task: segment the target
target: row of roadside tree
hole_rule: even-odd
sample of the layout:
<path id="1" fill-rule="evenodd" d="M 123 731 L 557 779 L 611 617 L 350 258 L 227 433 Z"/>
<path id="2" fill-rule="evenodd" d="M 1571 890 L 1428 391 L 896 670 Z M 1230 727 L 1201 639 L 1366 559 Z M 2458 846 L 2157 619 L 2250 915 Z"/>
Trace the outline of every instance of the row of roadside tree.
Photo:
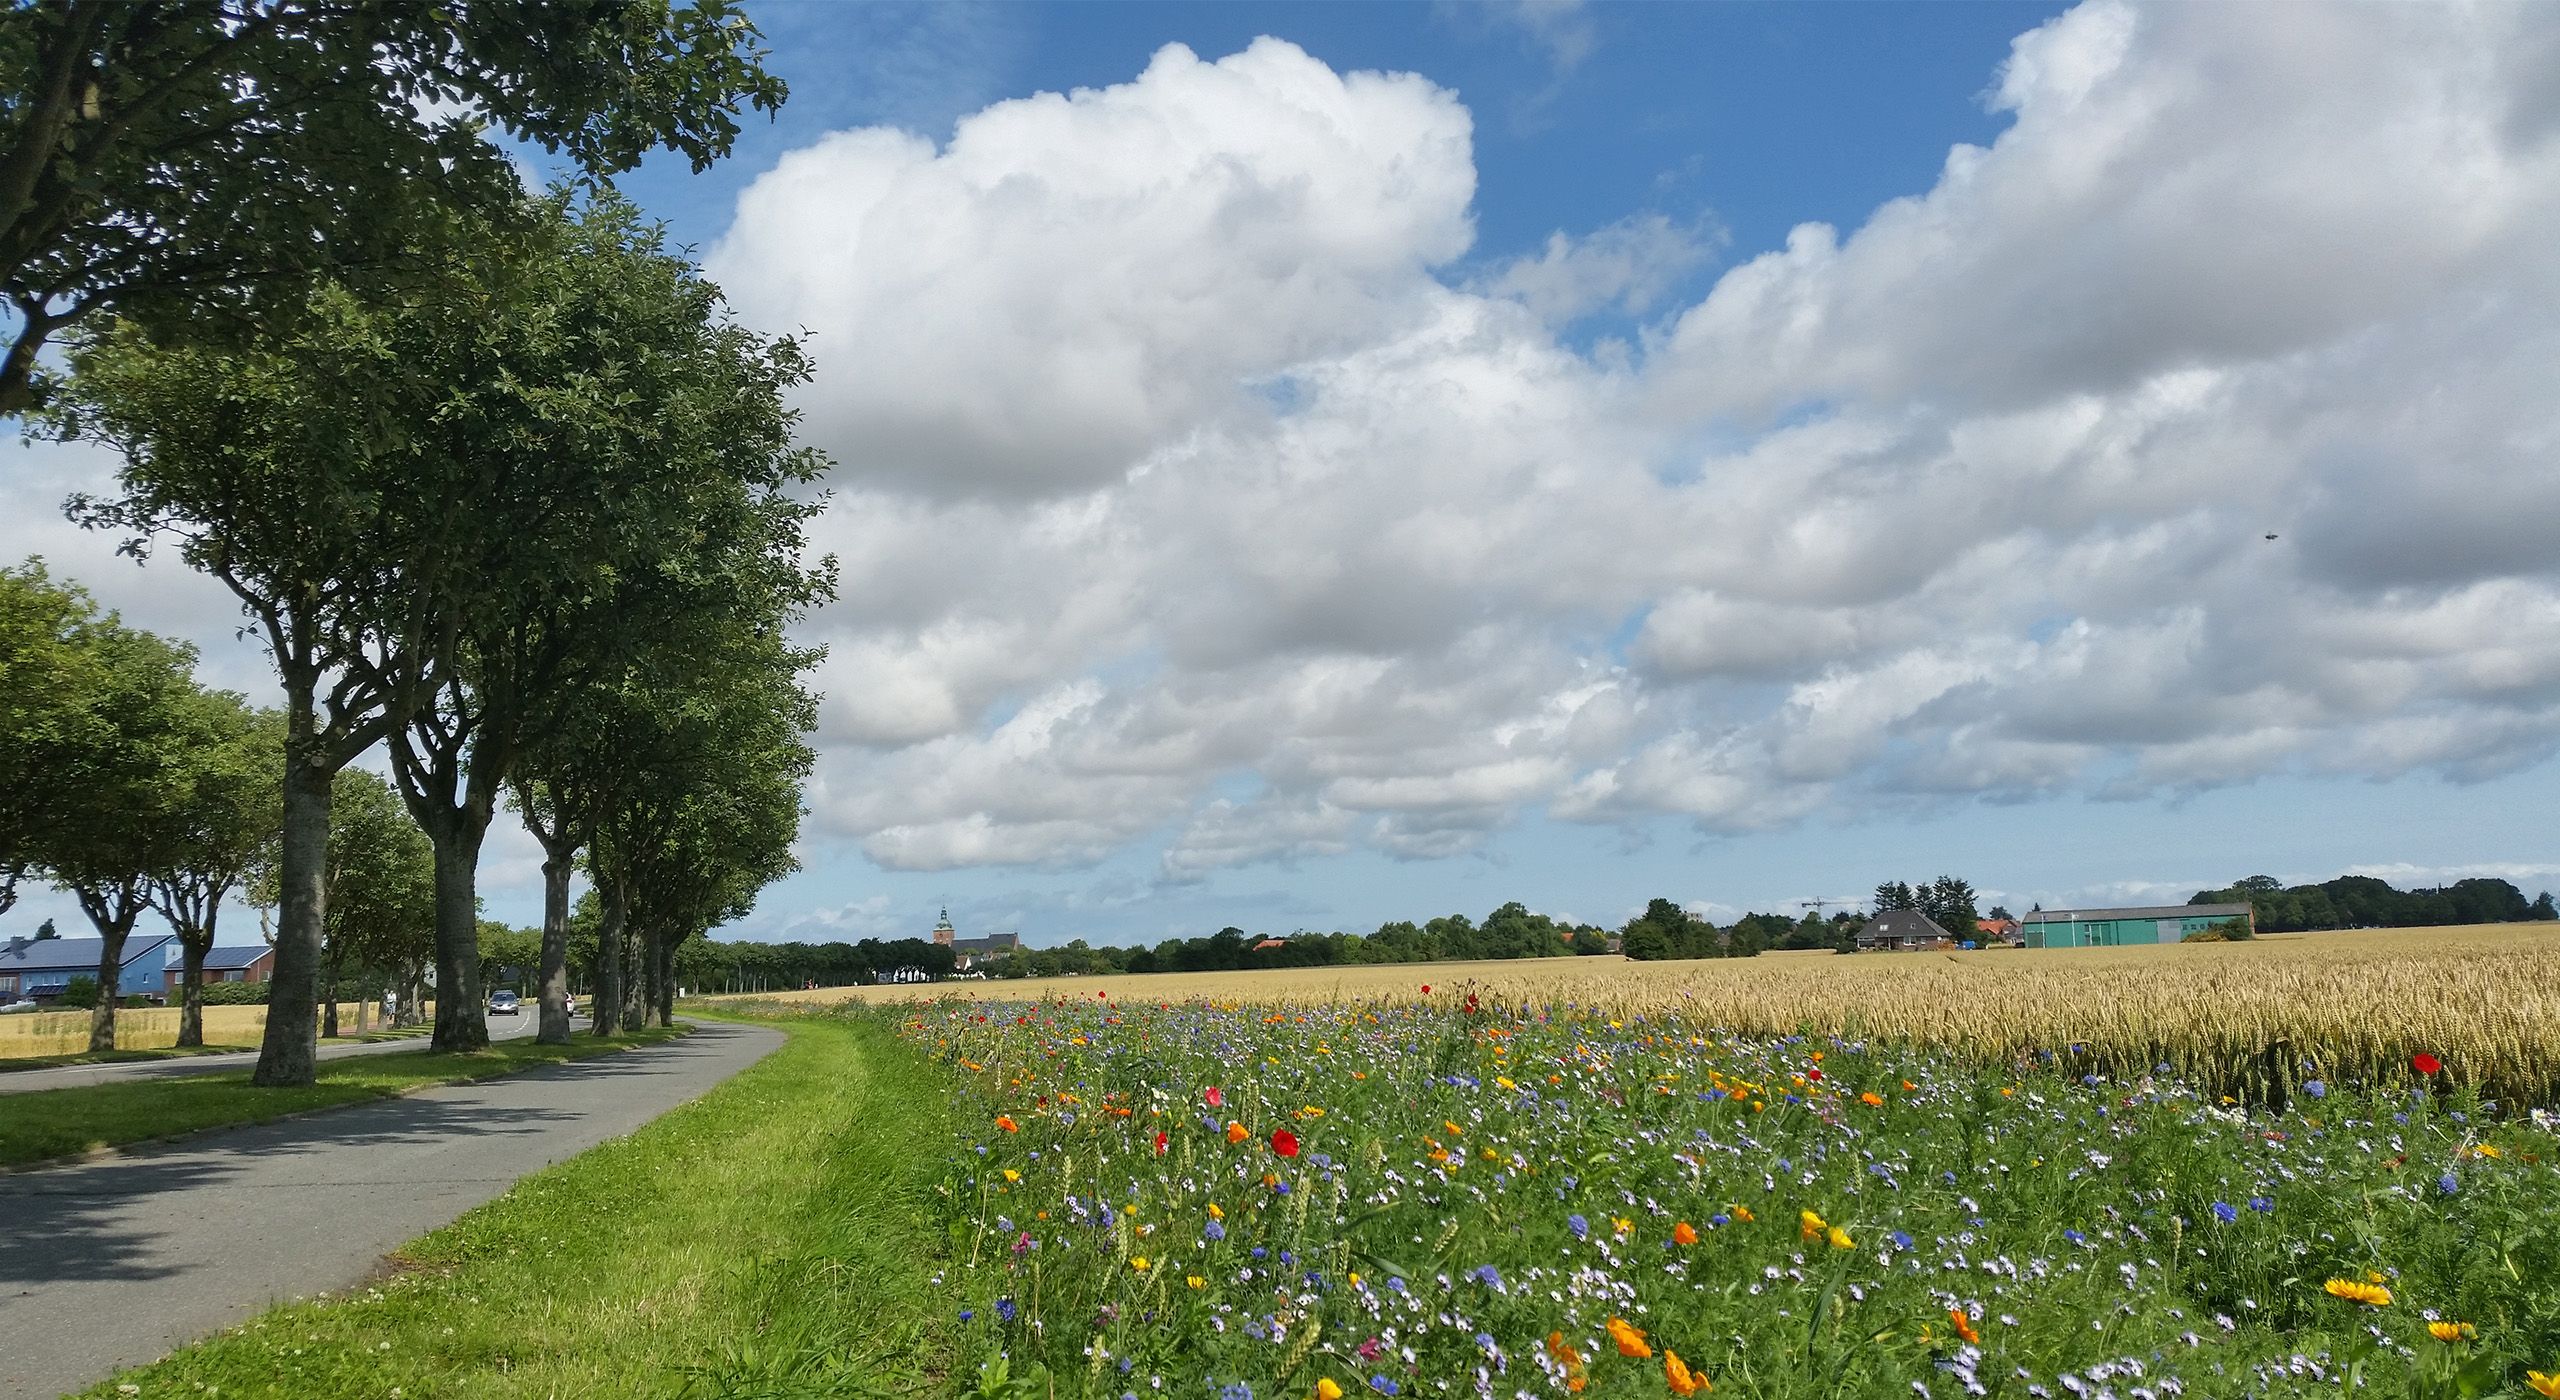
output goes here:
<path id="1" fill-rule="evenodd" d="M 668 1016 L 676 945 L 737 914 L 790 863 L 815 709 L 789 625 L 833 593 L 834 565 L 807 548 L 826 460 L 796 444 L 787 396 L 810 375 L 802 345 L 732 324 L 717 290 L 604 180 L 660 147 L 704 166 L 729 150 L 739 111 L 780 102 L 754 28 L 724 0 L 521 7 L 205 6 L 67 0 L 16 15 L 0 74 L 14 97 L 0 121 L 0 281 L 19 314 L 0 399 L 40 433 L 105 445 L 121 465 L 69 510 L 137 555 L 171 554 L 230 590 L 276 671 L 278 711 L 191 687 L 182 650 L 115 625 L 29 565 L 15 578 L 54 601 L 60 647 L 159 652 L 124 669 L 171 694 L 164 729 L 59 685 L 73 713 L 42 744 L 95 740 L 146 775 L 124 790 L 48 781 L 8 829 L 0 866 L 65 884 L 109 936 L 168 895 L 163 848 L 73 840 L 131 817 L 138 794 L 212 788 L 191 724 L 239 731 L 239 798 L 270 857 L 277 963 L 257 1083 L 309 1083 L 336 906 L 373 894 L 331 859 L 359 759 L 382 754 L 391 793 L 426 845 L 437 1046 L 485 1044 L 475 871 L 499 806 L 512 802 L 546 850 L 540 1035 L 564 1040 L 570 878 L 583 866 L 596 890 L 597 1030 Z M 531 193 L 495 134 L 562 158 L 570 179 Z M 80 770 L 62 749 L 0 734 L 10 764 L 66 779 Z M 252 877 L 247 856 L 223 870 L 194 861 L 215 897 Z"/>

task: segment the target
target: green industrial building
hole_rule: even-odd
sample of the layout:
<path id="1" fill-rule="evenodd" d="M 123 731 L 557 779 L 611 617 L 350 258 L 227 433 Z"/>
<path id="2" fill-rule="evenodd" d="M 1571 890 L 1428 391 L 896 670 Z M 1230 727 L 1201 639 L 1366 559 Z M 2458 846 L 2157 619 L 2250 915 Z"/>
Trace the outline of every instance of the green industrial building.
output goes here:
<path id="1" fill-rule="evenodd" d="M 2038 910 L 2023 915 L 2019 922 L 2027 948 L 2055 948 L 2177 943 L 2186 936 L 2238 919 L 2255 931 L 2251 906 L 2245 903 L 2072 910 Z"/>

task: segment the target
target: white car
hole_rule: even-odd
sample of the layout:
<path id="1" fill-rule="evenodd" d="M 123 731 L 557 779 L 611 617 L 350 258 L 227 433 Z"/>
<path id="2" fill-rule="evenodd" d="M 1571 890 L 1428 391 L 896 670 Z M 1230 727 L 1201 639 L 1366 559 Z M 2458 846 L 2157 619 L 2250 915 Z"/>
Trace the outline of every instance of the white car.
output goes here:
<path id="1" fill-rule="evenodd" d="M 487 1009 L 489 1014 L 512 1016 L 520 1013 L 520 1002 L 518 994 L 512 991 L 497 991 L 490 996 Z"/>
<path id="2" fill-rule="evenodd" d="M 30 1012 L 40 1010 L 40 1004 L 34 1000 L 21 998 L 0 1006 L 0 1014 Z"/>

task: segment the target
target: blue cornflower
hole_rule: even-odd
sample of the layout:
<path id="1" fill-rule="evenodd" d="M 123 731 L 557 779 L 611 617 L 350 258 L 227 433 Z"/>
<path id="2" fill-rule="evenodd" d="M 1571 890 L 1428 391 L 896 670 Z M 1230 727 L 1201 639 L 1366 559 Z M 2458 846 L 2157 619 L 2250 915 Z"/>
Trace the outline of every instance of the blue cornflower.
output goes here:
<path id="1" fill-rule="evenodd" d="M 2065 1240 L 2074 1245 L 2080 1245 L 2086 1243 L 2086 1236 L 2081 1232 L 2075 1229 L 2067 1229 L 2063 1232 Z"/>
<path id="2" fill-rule="evenodd" d="M 1491 1264 L 1485 1264 L 1472 1271 L 1469 1276 L 1479 1282 L 1491 1287 L 1498 1288 L 1502 1287 L 1502 1281 L 1495 1266 Z"/>
<path id="3" fill-rule="evenodd" d="M 1729 1223 L 1731 1218 L 1727 1213 L 1719 1212 L 1709 1218 L 1709 1229 L 1719 1228 Z"/>
<path id="4" fill-rule="evenodd" d="M 1911 1250 L 1914 1246 L 1913 1237 L 1901 1230 L 1895 1230 L 1887 1237 L 1897 1250 Z"/>
<path id="5" fill-rule="evenodd" d="M 1578 1240 L 1588 1238 L 1589 1226 L 1587 1219 L 1579 1213 L 1569 1214 L 1567 1221 L 1568 1228 Z"/>
<path id="6" fill-rule="evenodd" d="M 2247 1204 L 2251 1210 L 2261 1213 L 2269 1213 L 2273 1211 L 2275 1204 L 2271 1197 L 2261 1195 L 2251 1197 Z"/>
<path id="7" fill-rule="evenodd" d="M 1002 1320 L 1008 1324 L 1015 1320 L 1017 1313 L 1016 1305 L 1008 1298 L 1000 1298 L 995 1304 L 995 1309 Z"/>
<path id="8" fill-rule="evenodd" d="M 1369 1380 L 1369 1385 L 1372 1390 L 1383 1395 L 1392 1396 L 1399 1394 L 1399 1387 L 1396 1382 L 1384 1375 L 1373 1375 Z"/>
<path id="9" fill-rule="evenodd" d="M 1253 1392 L 1245 1382 L 1238 1381 L 1221 1388 L 1219 1392 L 1220 1400 L 1253 1400 Z"/>
<path id="10" fill-rule="evenodd" d="M 2315 1099 L 2324 1099 L 2328 1090 L 2325 1082 L 2317 1079 L 2306 1081 L 2303 1085 L 2304 1092 L 2309 1096 Z"/>
<path id="11" fill-rule="evenodd" d="M 2452 1172 L 2448 1171 L 2439 1176 L 2437 1184 L 2442 1193 L 2448 1195 L 2455 1194 L 2459 1188 L 2458 1180 Z"/>
<path id="12" fill-rule="evenodd" d="M 1265 1247 L 1257 1246 L 1251 1249 L 1250 1253 L 1252 1258 L 1256 1260 L 1261 1260 L 1267 1258 L 1267 1251 Z"/>
<path id="13" fill-rule="evenodd" d="M 964 1323 L 970 1322 L 974 1317 L 974 1310 L 964 1308 L 959 1311 L 959 1320 Z"/>
<path id="14" fill-rule="evenodd" d="M 2215 1201 L 2210 1208 L 2217 1219 L 2226 1224 L 2235 1222 L 2238 1217 L 2238 1210 L 2225 1202 Z"/>
<path id="15" fill-rule="evenodd" d="M 1226 1237 L 1226 1231 L 1221 1222 L 1213 1219 L 1207 1222 L 1203 1231 L 1204 1237 L 1211 1241 L 1223 1241 Z"/>
<path id="16" fill-rule="evenodd" d="M 2100 1076 L 2094 1073 L 2087 1073 L 2082 1078 L 2082 1083 L 2087 1087 L 2097 1087 L 2101 1082 Z"/>

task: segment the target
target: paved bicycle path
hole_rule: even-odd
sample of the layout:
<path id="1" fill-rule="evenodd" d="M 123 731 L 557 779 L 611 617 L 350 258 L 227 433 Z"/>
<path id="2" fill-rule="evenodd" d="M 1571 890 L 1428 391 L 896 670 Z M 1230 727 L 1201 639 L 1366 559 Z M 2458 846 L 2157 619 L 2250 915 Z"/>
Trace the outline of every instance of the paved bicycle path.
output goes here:
<path id="1" fill-rule="evenodd" d="M 109 1083 L 191 1076 L 256 1065 L 258 1051 L 247 1051 L 152 1060 L 122 1061 L 41 1069 L 0 1071 L 0 1095 Z M 418 1051 L 428 1048 L 428 1037 L 420 1035 L 396 1039 L 348 1044 L 321 1043 L 315 1052 L 321 1061 Z M 538 1031 L 539 1015 L 529 1011 L 514 1018 L 491 1016 L 486 1020 L 492 1041 L 529 1037 Z"/>
<path id="2" fill-rule="evenodd" d="M 503 1193 L 520 1177 L 625 1133 L 708 1091 L 783 1043 L 773 1029 L 714 1023 L 676 1041 L 275 1123 L 219 1132 L 157 1151 L 0 1177 L 0 1400 L 58 1396 L 254 1315 L 273 1303 L 362 1283 L 391 1249 Z"/>

